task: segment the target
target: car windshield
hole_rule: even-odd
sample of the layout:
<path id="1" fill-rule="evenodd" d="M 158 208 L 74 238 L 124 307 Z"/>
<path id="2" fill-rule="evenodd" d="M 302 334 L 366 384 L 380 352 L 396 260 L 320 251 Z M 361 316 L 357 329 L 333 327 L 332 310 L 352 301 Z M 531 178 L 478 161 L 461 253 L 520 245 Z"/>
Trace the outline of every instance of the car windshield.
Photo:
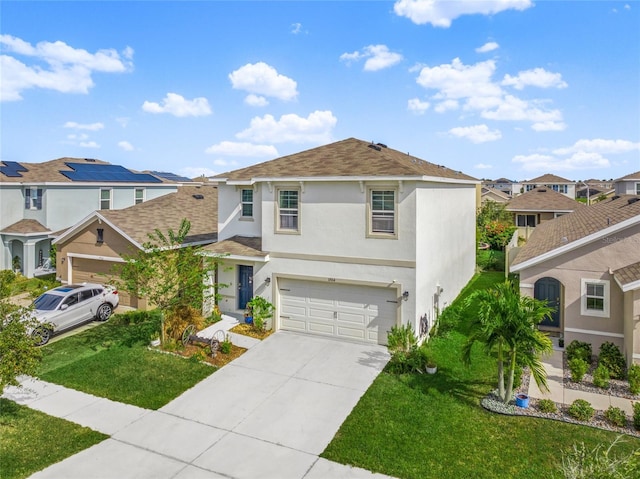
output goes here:
<path id="1" fill-rule="evenodd" d="M 34 308 L 37 310 L 54 310 L 59 304 L 63 298 L 63 296 L 45 293 L 39 297 L 34 301 Z"/>

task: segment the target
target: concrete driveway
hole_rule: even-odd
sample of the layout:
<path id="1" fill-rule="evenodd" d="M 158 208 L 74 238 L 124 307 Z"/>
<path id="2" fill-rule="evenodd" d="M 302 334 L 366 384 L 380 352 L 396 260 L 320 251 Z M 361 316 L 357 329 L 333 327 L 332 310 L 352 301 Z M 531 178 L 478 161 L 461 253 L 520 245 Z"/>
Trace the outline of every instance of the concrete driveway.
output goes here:
<path id="1" fill-rule="evenodd" d="M 285 332 L 278 332 L 248 351 L 241 357 L 204 380 L 158 411 L 148 411 L 115 431 L 110 439 L 35 474 L 33 478 L 168 478 L 186 479 L 197 478 L 280 478 L 311 479 L 325 477 L 363 478 L 384 477 L 364 470 L 341 465 L 318 458 L 355 405 L 389 359 L 384 346 L 356 344 Z"/>

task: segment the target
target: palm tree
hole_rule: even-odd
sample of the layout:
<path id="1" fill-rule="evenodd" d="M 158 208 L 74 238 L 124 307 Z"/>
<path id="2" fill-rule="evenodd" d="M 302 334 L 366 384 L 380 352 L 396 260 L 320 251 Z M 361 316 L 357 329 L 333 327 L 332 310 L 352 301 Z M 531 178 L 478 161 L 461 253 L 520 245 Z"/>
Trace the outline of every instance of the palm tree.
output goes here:
<path id="1" fill-rule="evenodd" d="M 529 367 L 536 383 L 542 390 L 548 390 L 545 370 L 541 362 L 542 355 L 550 353 L 553 345 L 547 335 L 537 329 L 537 325 L 546 318 L 550 317 L 552 309 L 546 306 L 545 302 L 521 295 L 512 282 L 507 281 L 489 290 L 477 291 L 464 302 L 466 307 L 473 305 L 477 308 L 477 313 L 470 326 L 470 333 L 462 351 L 464 363 L 470 364 L 472 348 L 475 342 L 482 343 L 487 354 L 496 354 L 498 370 L 498 394 L 506 404 L 512 399 L 515 370 L 518 364 Z"/>

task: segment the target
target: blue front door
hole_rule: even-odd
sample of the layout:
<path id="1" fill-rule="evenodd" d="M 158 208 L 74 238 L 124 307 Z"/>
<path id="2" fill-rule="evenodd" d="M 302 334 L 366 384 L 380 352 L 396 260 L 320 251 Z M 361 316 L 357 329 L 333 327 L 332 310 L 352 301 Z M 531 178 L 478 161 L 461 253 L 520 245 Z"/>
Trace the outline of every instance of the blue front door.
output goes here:
<path id="1" fill-rule="evenodd" d="M 245 309 L 247 302 L 251 300 L 253 295 L 253 266 L 238 265 L 238 309 Z"/>
<path id="2" fill-rule="evenodd" d="M 534 289 L 534 299 L 547 300 L 547 306 L 553 309 L 550 319 L 546 319 L 540 323 L 540 326 L 546 326 L 556 328 L 560 328 L 560 324 L 561 310 L 560 312 L 561 302 L 560 298 L 561 292 L 561 286 L 559 281 L 553 278 L 545 277 L 535 282 Z"/>

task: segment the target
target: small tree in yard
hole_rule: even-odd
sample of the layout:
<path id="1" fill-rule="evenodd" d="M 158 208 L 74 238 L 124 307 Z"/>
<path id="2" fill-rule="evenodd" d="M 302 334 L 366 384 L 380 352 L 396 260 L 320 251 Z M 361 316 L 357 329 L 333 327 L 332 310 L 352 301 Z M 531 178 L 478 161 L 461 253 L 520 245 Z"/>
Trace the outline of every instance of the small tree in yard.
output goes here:
<path id="1" fill-rule="evenodd" d="M 478 291 L 465 300 L 465 307 L 475 306 L 477 312 L 471 324 L 469 337 L 463 348 L 463 362 L 470 364 L 472 347 L 477 342 L 481 343 L 488 354 L 495 355 L 498 369 L 498 394 L 506 404 L 512 399 L 514 379 L 514 375 L 518 365 L 529 367 L 536 382 L 540 388 L 547 389 L 545 370 L 540 360 L 542 355 L 552 351 L 552 344 L 548 336 L 537 329 L 537 325 L 551 314 L 552 310 L 545 303 L 530 297 L 520 296 L 519 292 L 509 280 L 489 290 Z"/>
<path id="2" fill-rule="evenodd" d="M 199 254 L 199 248 L 194 246 L 183 246 L 191 226 L 187 219 L 183 219 L 177 232 L 170 229 L 166 234 L 157 229 L 149 235 L 149 240 L 137 254 L 123 258 L 125 262 L 116 266 L 117 277 L 115 281 L 119 288 L 139 297 L 144 297 L 162 312 L 162 328 L 163 342 L 166 329 L 164 312 L 170 312 L 172 317 L 179 317 L 179 310 L 185 308 L 193 308 L 200 310 L 211 286 L 205 280 L 209 271 L 216 270 L 221 261 L 221 256 L 207 256 Z"/>
<path id="3" fill-rule="evenodd" d="M 28 333 L 29 329 L 37 325 L 36 320 L 25 320 L 29 313 L 28 309 L 14 305 L 8 301 L 7 296 L 10 289 L 5 283 L 3 275 L 0 281 L 0 395 L 6 385 L 18 385 L 17 377 L 21 375 L 34 375 L 42 355 L 41 350 L 35 344 L 33 339 Z"/>
<path id="4" fill-rule="evenodd" d="M 489 244 L 492 249 L 498 250 L 503 248 L 507 245 L 517 228 L 514 224 L 512 214 L 506 210 L 506 204 L 488 201 L 482 205 L 477 214 L 477 221 L 478 241 L 485 242 Z"/>

